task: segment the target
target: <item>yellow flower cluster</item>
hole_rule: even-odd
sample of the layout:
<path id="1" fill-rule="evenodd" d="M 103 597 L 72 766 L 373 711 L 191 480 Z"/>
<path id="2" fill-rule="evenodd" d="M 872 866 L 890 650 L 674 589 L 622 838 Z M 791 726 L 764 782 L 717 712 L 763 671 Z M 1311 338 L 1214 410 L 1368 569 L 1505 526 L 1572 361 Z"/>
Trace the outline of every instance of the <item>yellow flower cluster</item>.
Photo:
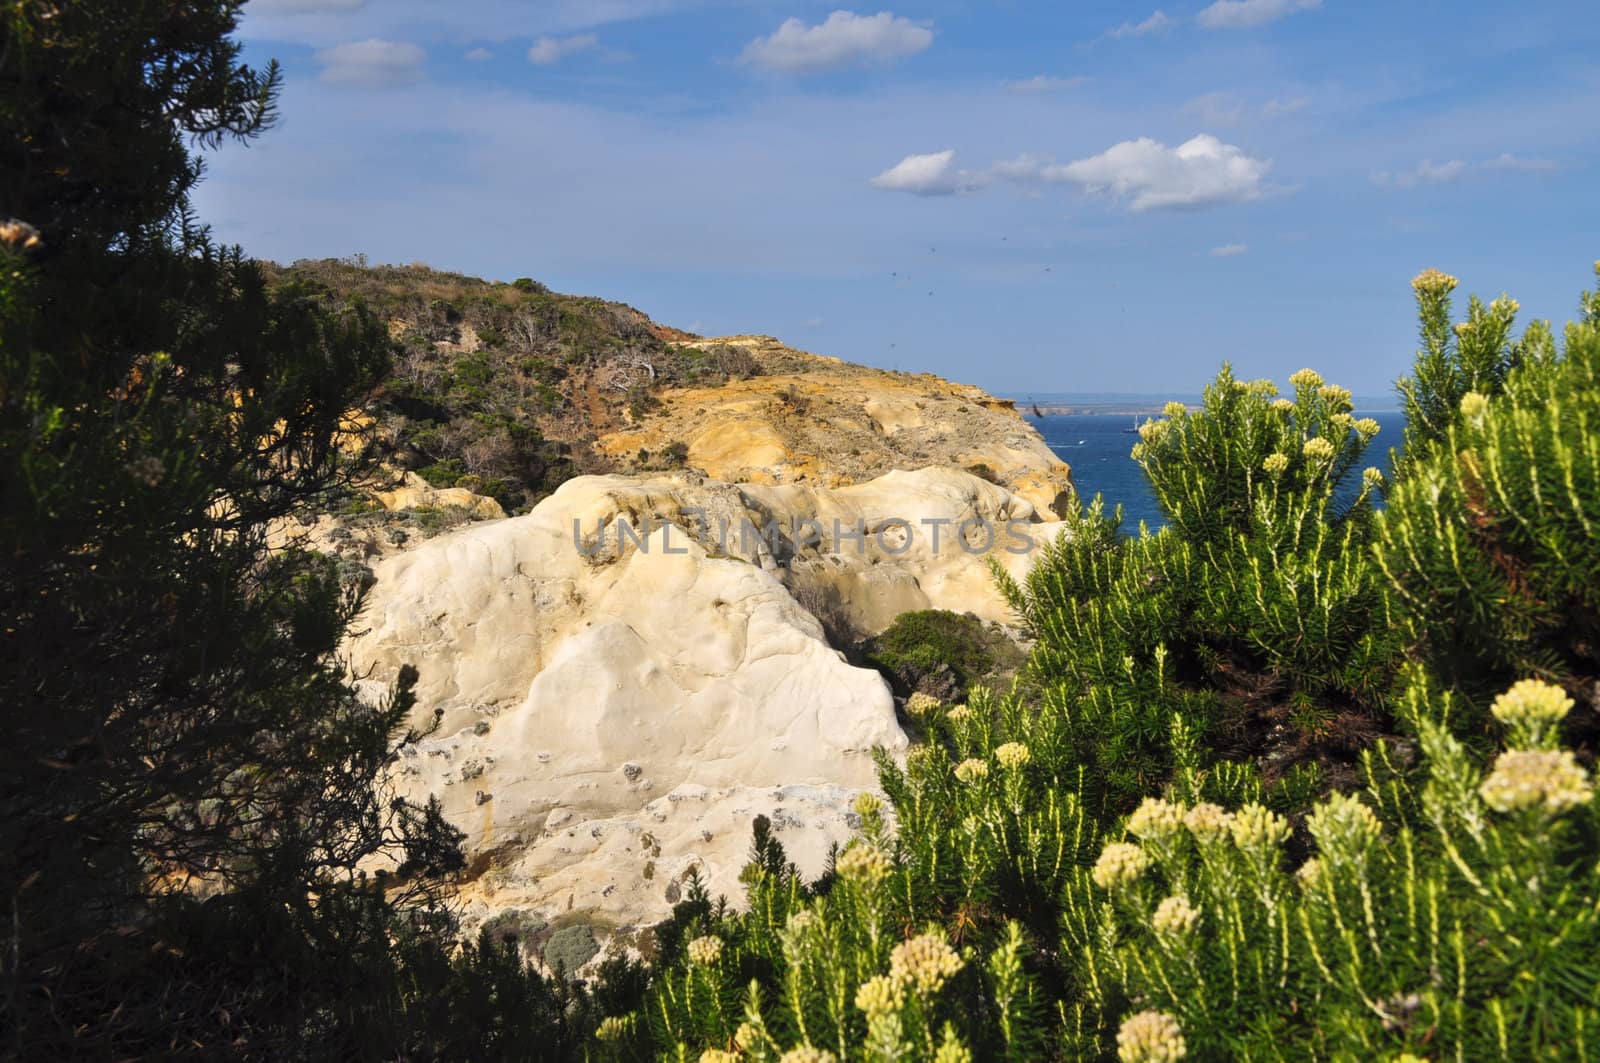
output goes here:
<path id="1" fill-rule="evenodd" d="M 1178 833 L 1183 828 L 1185 808 L 1160 798 L 1146 798 L 1130 816 L 1127 825 L 1128 831 L 1138 837 L 1162 842 Z"/>
<path id="2" fill-rule="evenodd" d="M 1295 408 L 1295 403 L 1287 398 L 1276 398 L 1271 404 L 1271 408 L 1280 413 L 1286 414 L 1292 412 Z"/>
<path id="3" fill-rule="evenodd" d="M 1464 419 L 1470 422 L 1476 423 L 1481 421 L 1487 413 L 1489 405 L 1489 399 L 1481 393 L 1469 392 L 1462 396 L 1460 403 L 1460 411 Z"/>
<path id="4" fill-rule="evenodd" d="M 1503 295 L 1490 302 L 1490 311 L 1512 317 L 1520 311 L 1520 302 L 1507 296 Z"/>
<path id="5" fill-rule="evenodd" d="M 1267 456 L 1263 463 L 1263 469 L 1268 473 L 1276 476 L 1282 474 L 1287 468 L 1289 464 L 1288 455 L 1276 452 Z"/>
<path id="6" fill-rule="evenodd" d="M 780 1058 L 779 1063 L 837 1063 L 837 1059 L 831 1052 L 809 1046 L 797 1046 L 784 1053 Z"/>
<path id="7" fill-rule="evenodd" d="M 846 850 L 837 857 L 836 870 L 843 879 L 857 883 L 869 889 L 881 883 L 892 872 L 892 863 L 887 855 L 875 846 L 859 842 Z"/>
<path id="8" fill-rule="evenodd" d="M 908 699 L 905 706 L 906 712 L 913 717 L 924 715 L 938 708 L 941 703 L 937 698 L 919 691 L 912 694 Z"/>
<path id="9" fill-rule="evenodd" d="M 862 792 L 856 796 L 852 803 L 852 809 L 859 817 L 868 818 L 877 815 L 882 811 L 882 802 L 874 795 L 868 792 Z"/>
<path id="10" fill-rule="evenodd" d="M 1187 407 L 1183 402 L 1172 401 L 1165 404 L 1163 408 L 1163 415 L 1170 419 L 1174 419 L 1182 417 L 1187 414 Z"/>
<path id="11" fill-rule="evenodd" d="M 756 1045 L 761 1039 L 761 1033 L 757 1027 L 748 1022 L 742 1022 L 734 1033 L 734 1043 L 741 1049 L 747 1051 Z"/>
<path id="12" fill-rule="evenodd" d="M 1548 726 L 1561 721 L 1575 704 L 1560 687 L 1537 679 L 1523 679 L 1495 699 L 1490 712 L 1503 723 Z"/>
<path id="13" fill-rule="evenodd" d="M 707 935 L 692 939 L 687 945 L 687 953 L 691 961 L 697 965 L 708 966 L 714 965 L 720 960 L 723 949 L 723 943 L 721 939 L 712 935 Z"/>
<path id="14" fill-rule="evenodd" d="M 1306 441 L 1302 449 L 1303 455 L 1309 460 L 1321 462 L 1331 460 L 1335 452 L 1334 444 L 1328 439 L 1321 437 L 1316 437 Z"/>
<path id="15" fill-rule="evenodd" d="M 631 1031 L 633 1027 L 633 1016 L 611 1016 L 603 1020 L 596 1031 L 595 1035 L 597 1039 L 603 1042 L 615 1042 L 624 1039 Z"/>
<path id="16" fill-rule="evenodd" d="M 1319 881 L 1322 871 L 1322 863 L 1318 857 L 1310 857 L 1295 871 L 1295 876 L 1304 888 L 1311 888 Z"/>
<path id="17" fill-rule="evenodd" d="M 817 918 L 811 909 L 801 909 L 790 914 L 786 922 L 786 931 L 790 934 L 796 936 L 802 935 L 811 929 L 816 924 Z"/>
<path id="18" fill-rule="evenodd" d="M 855 997 L 855 1006 L 870 1018 L 876 1016 L 897 1013 L 905 1002 L 904 984 L 890 977 L 880 975 L 870 979 L 860 986 Z"/>
<path id="19" fill-rule="evenodd" d="M 1166 421 L 1152 420 L 1145 422 L 1139 426 L 1139 436 L 1147 443 L 1158 443 L 1164 438 L 1170 428 L 1170 422 Z"/>
<path id="20" fill-rule="evenodd" d="M 1413 288 L 1418 294 L 1429 293 L 1449 294 L 1459 283 L 1458 279 L 1435 269 L 1430 269 L 1425 270 L 1414 278 L 1411 283 Z"/>
<path id="21" fill-rule="evenodd" d="M 1185 825 L 1196 840 L 1202 844 L 1217 841 L 1231 831 L 1234 816 L 1215 804 L 1203 801 L 1189 809 L 1184 818 Z"/>
<path id="22" fill-rule="evenodd" d="M 1022 767 L 1031 761 L 1031 753 L 1028 747 L 1024 744 L 1016 742 L 1009 742 L 999 746 L 994 750 L 994 754 L 1001 767 L 1008 770 L 1012 770 Z"/>
<path id="23" fill-rule="evenodd" d="M 1587 772 L 1579 765 L 1570 751 L 1538 751 L 1507 751 L 1499 755 L 1490 774 L 1480 786 L 1479 793 L 1490 807 L 1503 813 L 1536 808 L 1552 813 L 1558 813 L 1590 801 L 1591 793 Z"/>
<path id="24" fill-rule="evenodd" d="M 948 1024 L 945 1030 L 945 1038 L 937 1050 L 933 1058 L 934 1063 L 972 1063 L 972 1054 L 953 1034 Z"/>
<path id="25" fill-rule="evenodd" d="M 975 758 L 967 758 L 957 765 L 954 771 L 956 778 L 963 783 L 971 785 L 987 777 L 989 773 L 989 767 L 986 761 Z"/>
<path id="26" fill-rule="evenodd" d="M 1307 825 L 1313 836 L 1326 851 L 1364 850 L 1381 832 L 1381 824 L 1368 806 L 1356 797 L 1341 793 L 1333 793 L 1308 816 Z"/>
<path id="27" fill-rule="evenodd" d="M 1326 384 L 1318 387 L 1318 393 L 1330 406 L 1340 410 L 1348 410 L 1352 402 L 1352 393 L 1346 388 L 1336 385 Z"/>
<path id="28" fill-rule="evenodd" d="M 1152 917 L 1152 926 L 1157 934 L 1164 937 L 1182 937 L 1190 933 L 1198 923 L 1200 912 L 1194 908 L 1186 897 L 1181 895 L 1173 895 L 1162 900 L 1158 905 Z"/>
<path id="29" fill-rule="evenodd" d="M 963 961 L 939 933 L 927 933 L 910 939 L 895 947 L 890 956 L 890 977 L 926 996 L 934 994 L 952 977 L 962 969 Z"/>
<path id="30" fill-rule="evenodd" d="M 1385 481 L 1381 470 L 1374 467 L 1368 467 L 1363 470 L 1362 477 L 1363 487 L 1368 491 L 1376 490 L 1382 487 Z"/>
<path id="31" fill-rule="evenodd" d="M 963 721 L 970 718 L 971 713 L 969 708 L 966 704 L 962 703 L 952 707 L 947 714 L 948 718 L 953 721 Z"/>
<path id="32" fill-rule="evenodd" d="M 1146 1010 L 1133 1015 L 1122 1023 L 1117 1036 L 1117 1053 L 1120 1063 L 1175 1063 L 1186 1055 L 1186 1046 L 1181 1027 L 1174 1016 L 1155 1010 Z"/>
<path id="33" fill-rule="evenodd" d="M 1322 377 L 1315 371 L 1309 368 L 1304 368 L 1292 374 L 1289 378 L 1290 384 L 1297 388 L 1320 388 L 1324 382 Z"/>
<path id="34" fill-rule="evenodd" d="M 1111 890 L 1137 880 L 1149 864 L 1149 858 L 1140 846 L 1124 842 L 1112 842 L 1103 849 L 1091 873 L 1094 882 L 1104 889 Z"/>
<path id="35" fill-rule="evenodd" d="M 739 1063 L 741 1057 L 736 1053 L 720 1049 L 705 1049 L 698 1058 L 698 1063 Z"/>
<path id="36" fill-rule="evenodd" d="M 1289 837 L 1290 831 L 1287 819 L 1256 803 L 1244 805 L 1234 816 L 1231 825 L 1231 834 L 1238 848 L 1247 852 L 1254 852 L 1282 844 Z"/>

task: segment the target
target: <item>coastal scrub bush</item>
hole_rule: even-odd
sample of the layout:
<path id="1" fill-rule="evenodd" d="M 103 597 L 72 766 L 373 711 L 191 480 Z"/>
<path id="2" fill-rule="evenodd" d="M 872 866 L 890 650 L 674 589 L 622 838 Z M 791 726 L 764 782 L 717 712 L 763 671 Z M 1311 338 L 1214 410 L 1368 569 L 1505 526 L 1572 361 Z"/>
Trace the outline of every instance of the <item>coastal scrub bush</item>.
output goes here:
<path id="1" fill-rule="evenodd" d="M 977 616 L 930 608 L 899 614 L 887 629 L 870 639 L 862 646 L 865 659 L 884 673 L 899 694 L 921 693 L 956 701 L 969 685 L 990 674 L 1008 655 L 1009 642 L 1004 636 L 991 632 Z"/>
<path id="2" fill-rule="evenodd" d="M 1473 344 L 1503 345 L 1517 304 L 1497 299 L 1486 312 L 1475 299 L 1468 320 L 1453 330 L 1430 326 L 1429 333 L 1458 335 L 1458 345 L 1419 354 L 1414 392 L 1439 398 L 1433 405 L 1415 402 L 1429 431 L 1413 433 L 1410 455 L 1389 497 L 1377 544 L 1377 556 L 1394 588 L 1397 615 L 1435 673 L 1477 703 L 1480 711 L 1464 725 L 1481 724 L 1483 702 L 1513 677 L 1533 674 L 1563 686 L 1584 708 L 1572 721 L 1584 737 L 1594 733 L 1600 674 L 1600 439 L 1600 291 L 1582 296 L 1580 319 L 1568 325 L 1559 352 L 1544 324 L 1535 324 L 1515 350 L 1504 373 L 1474 370 L 1484 359 Z M 1425 274 L 1417 282 L 1426 321 L 1448 314 L 1446 298 L 1454 278 Z M 1422 383 L 1439 377 L 1451 383 L 1425 387 Z"/>
<path id="3" fill-rule="evenodd" d="M 1069 517 L 1065 531 L 1047 545 L 1020 584 L 994 566 L 1001 588 L 1037 642 L 1025 671 L 1040 712 L 1053 716 L 1090 776 L 1117 801 L 1128 803 L 1164 782 L 1174 766 L 1175 717 L 1211 755 L 1261 768 L 1267 781 L 1298 785 L 1320 771 L 1347 774 L 1356 754 L 1389 725 L 1383 698 L 1393 682 L 1401 647 L 1389 621 L 1386 589 L 1370 552 L 1377 470 L 1356 471 L 1379 426 L 1352 416 L 1350 394 L 1307 369 L 1292 375 L 1293 397 L 1280 397 L 1270 381 L 1239 382 L 1225 366 L 1196 412 L 1172 402 L 1165 418 L 1144 423 L 1132 456 L 1143 466 L 1169 524 L 1159 531 L 1122 535 L 1119 512 L 1108 516 L 1099 498 Z"/>

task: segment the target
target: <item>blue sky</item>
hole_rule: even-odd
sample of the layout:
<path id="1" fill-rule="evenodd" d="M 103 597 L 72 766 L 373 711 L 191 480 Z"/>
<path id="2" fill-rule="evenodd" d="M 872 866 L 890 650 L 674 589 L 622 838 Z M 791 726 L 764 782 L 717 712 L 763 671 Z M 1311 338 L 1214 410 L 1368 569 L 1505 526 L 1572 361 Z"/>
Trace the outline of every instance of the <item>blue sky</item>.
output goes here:
<path id="1" fill-rule="evenodd" d="M 1591 3 L 1296 0 L 1143 3 L 889 0 L 853 7 L 789 0 L 252 0 L 241 26 L 249 61 L 280 60 L 287 76 L 279 126 L 257 142 L 214 154 L 196 204 L 219 238 L 276 261 L 365 253 L 371 261 L 418 262 L 493 278 L 535 277 L 560 290 L 624 300 L 666 323 L 710 334 L 761 331 L 814 351 L 881 366 L 932 372 L 1006 392 L 1196 392 L 1226 358 L 1244 375 L 1282 378 L 1306 364 L 1361 394 L 1386 394 L 1416 346 L 1409 278 L 1428 265 L 1461 276 L 1464 290 L 1519 298 L 1526 316 L 1568 320 L 1600 247 L 1600 27 Z"/>

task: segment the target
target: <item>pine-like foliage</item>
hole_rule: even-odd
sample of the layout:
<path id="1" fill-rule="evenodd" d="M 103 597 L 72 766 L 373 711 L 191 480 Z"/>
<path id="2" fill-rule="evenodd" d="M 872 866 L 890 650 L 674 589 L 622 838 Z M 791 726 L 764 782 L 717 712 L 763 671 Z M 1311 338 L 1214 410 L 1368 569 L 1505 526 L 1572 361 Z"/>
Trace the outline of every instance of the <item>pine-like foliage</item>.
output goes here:
<path id="1" fill-rule="evenodd" d="M 1519 675 L 1536 675 L 1562 685 L 1589 710 L 1573 720 L 1580 730 L 1593 731 L 1600 673 L 1600 445 L 1600 293 L 1583 295 L 1580 319 L 1568 326 L 1559 353 L 1546 326 L 1531 327 L 1504 373 L 1478 370 L 1488 350 L 1504 349 L 1516 303 L 1498 299 L 1485 313 L 1475 299 L 1469 319 L 1453 329 L 1460 342 L 1442 353 L 1419 354 L 1414 393 L 1439 397 L 1426 411 L 1428 431 L 1417 431 L 1381 527 L 1377 555 L 1394 587 L 1398 614 L 1440 678 L 1479 700 Z M 1423 275 L 1417 282 L 1425 320 L 1447 321 L 1450 277 Z M 1425 383 L 1440 378 L 1455 382 L 1447 386 Z M 1430 333 L 1451 331 L 1434 324 Z"/>
<path id="2" fill-rule="evenodd" d="M 1410 691 L 1407 711 L 1419 728 L 1424 765 L 1412 778 L 1399 774 L 1382 746 L 1365 757 L 1361 791 L 1327 797 L 1305 820 L 1311 855 L 1291 856 L 1291 823 L 1256 803 L 1229 810 L 1213 805 L 1150 798 L 1126 822 L 1131 839 L 1108 844 L 1093 870 L 1099 915 L 1071 944 L 1095 970 L 1095 986 L 1115 986 L 1123 998 L 1116 1038 L 1120 1059 L 1132 1063 L 1178 1059 L 1301 1060 L 1305 1059 L 1476 1060 L 1588 1059 L 1596 1053 L 1600 1014 L 1593 1004 L 1600 973 L 1594 958 L 1600 939 L 1595 807 L 1589 775 L 1557 739 L 1557 723 L 1572 703 L 1559 688 L 1529 680 L 1502 694 L 1493 707 L 1507 744 L 1485 771 L 1443 725 L 1451 699 Z"/>
<path id="3" fill-rule="evenodd" d="M 1378 425 L 1351 416 L 1349 393 L 1306 369 L 1293 376 L 1294 398 L 1280 398 L 1270 382 L 1240 382 L 1225 367 L 1196 413 L 1171 403 L 1165 419 L 1145 423 L 1133 455 L 1143 466 L 1171 525 L 1158 532 L 1124 538 L 1096 499 L 1041 555 L 1020 587 L 996 570 L 1006 594 L 1038 640 L 1027 674 L 1039 690 L 1040 711 L 1057 717 L 1079 764 L 1118 801 L 1129 801 L 1165 780 L 1173 765 L 1172 720 L 1176 715 L 1222 756 L 1264 764 L 1273 780 L 1297 766 L 1341 766 L 1388 724 L 1382 697 L 1392 682 L 1399 646 L 1391 631 L 1381 579 L 1369 553 L 1377 471 L 1355 472 Z"/>

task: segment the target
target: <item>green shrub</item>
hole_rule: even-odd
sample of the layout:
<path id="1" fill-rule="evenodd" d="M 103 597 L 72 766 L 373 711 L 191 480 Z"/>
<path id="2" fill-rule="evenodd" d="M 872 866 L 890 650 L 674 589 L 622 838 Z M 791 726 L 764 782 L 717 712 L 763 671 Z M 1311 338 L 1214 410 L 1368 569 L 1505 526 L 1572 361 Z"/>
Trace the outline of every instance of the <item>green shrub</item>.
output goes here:
<path id="1" fill-rule="evenodd" d="M 1594 728 L 1600 661 L 1600 552 L 1593 546 L 1600 533 L 1600 292 L 1582 297 L 1583 318 L 1567 327 L 1561 352 L 1542 342 L 1524 342 L 1514 366 L 1496 377 L 1470 371 L 1472 338 L 1485 331 L 1504 337 L 1516 304 L 1498 299 L 1486 315 L 1474 299 L 1474 313 L 1460 329 L 1461 343 L 1442 357 L 1419 354 L 1418 380 L 1436 375 L 1489 389 L 1462 391 L 1449 418 L 1437 410 L 1428 415 L 1438 435 L 1419 433 L 1382 521 L 1377 554 L 1395 588 L 1400 617 L 1439 677 L 1479 702 L 1517 676 L 1533 674 L 1563 685 L 1587 708 L 1575 721 L 1584 731 Z M 1549 336 L 1548 328 L 1529 329 L 1531 336 Z M 1448 289 L 1431 299 L 1442 304 Z M 1447 398 L 1453 389 L 1435 388 Z"/>
<path id="2" fill-rule="evenodd" d="M 989 675 L 1005 657 L 1014 657 L 1005 636 L 990 631 L 975 615 L 932 609 L 903 613 L 885 630 L 865 643 L 861 650 L 866 660 L 885 674 L 899 694 L 920 692 L 944 699 L 958 700 L 969 685 Z"/>
<path id="3" fill-rule="evenodd" d="M 1059 719 L 1064 737 L 1095 780 L 1121 801 L 1131 801 L 1165 781 L 1174 765 L 1170 718 L 1180 714 L 1214 755 L 1264 766 L 1270 782 L 1302 764 L 1346 774 L 1358 751 L 1391 725 L 1383 699 L 1394 681 L 1401 647 L 1389 620 L 1386 588 L 1370 553 L 1377 472 L 1355 472 L 1378 426 L 1352 418 L 1349 393 L 1305 369 L 1293 375 L 1294 398 L 1280 398 L 1269 381 L 1240 382 L 1225 366 L 1197 412 L 1170 403 L 1166 419 L 1146 423 L 1132 454 L 1143 466 L 1169 524 L 1158 533 L 1120 534 L 1120 512 L 1107 516 L 1099 499 L 1067 518 L 1067 530 L 1047 545 L 1020 586 L 994 566 L 1003 590 L 1038 641 L 1026 669 L 1043 711 Z"/>

